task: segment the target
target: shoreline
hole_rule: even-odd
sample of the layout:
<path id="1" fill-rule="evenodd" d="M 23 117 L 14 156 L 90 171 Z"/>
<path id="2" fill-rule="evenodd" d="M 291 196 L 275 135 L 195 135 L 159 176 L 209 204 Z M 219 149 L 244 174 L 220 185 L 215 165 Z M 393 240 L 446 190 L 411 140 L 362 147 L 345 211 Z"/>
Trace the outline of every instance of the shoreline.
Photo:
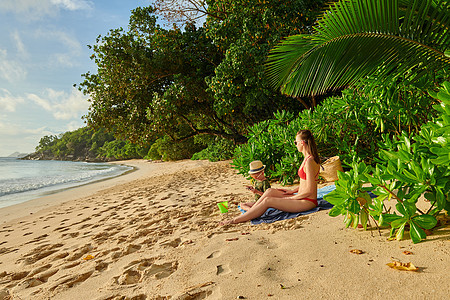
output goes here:
<path id="1" fill-rule="evenodd" d="M 372 228 L 367 231 L 360 229 L 345 229 L 342 217 L 328 217 L 328 211 L 320 211 L 309 215 L 270 224 L 252 225 L 248 222 L 219 228 L 218 221 L 238 215 L 237 205 L 254 198 L 244 187 L 249 182 L 230 167 L 229 162 L 186 161 L 154 163 L 137 160 L 135 164 L 141 166 L 136 172 L 110 180 L 81 188 L 72 189 L 52 196 L 57 203 L 35 212 L 0 224 L 0 299 L 65 300 L 172 299 L 281 299 L 335 299 L 440 299 L 445 298 L 449 287 L 447 276 L 450 259 L 450 229 L 448 225 L 438 229 L 422 243 L 412 244 L 411 240 L 388 241 L 389 230 Z M 393 260 L 412 263 L 419 268 L 419 272 L 397 271 L 385 265 Z M 216 203 L 229 200 L 229 213 L 221 215 Z M 353 248 L 361 250 L 361 254 L 352 253 Z"/>
<path id="2" fill-rule="evenodd" d="M 143 174 L 136 174 L 136 176 L 127 176 L 138 171 L 144 160 L 127 160 L 123 161 L 107 162 L 110 164 L 124 165 L 133 168 L 119 175 L 113 177 L 100 179 L 94 181 L 71 187 L 62 188 L 23 202 L 0 208 L 0 224 L 35 213 L 41 209 L 44 209 L 50 207 L 88 195 L 121 183 L 123 181 L 118 179 L 127 175 L 126 180 L 133 180 L 140 177 Z"/>
<path id="3" fill-rule="evenodd" d="M 129 173 L 131 173 L 137 170 L 136 167 L 129 165 L 125 165 L 126 161 L 118 161 L 118 165 L 125 166 L 131 168 L 131 169 L 124 172 L 120 174 L 109 177 L 96 179 L 82 183 L 73 185 L 70 185 L 74 183 L 70 183 L 67 187 L 67 183 L 62 183 L 60 188 L 53 189 L 52 190 L 53 186 L 44 187 L 37 190 L 31 190 L 19 193 L 18 192 L 19 198 L 21 194 L 25 193 L 26 195 L 31 197 L 31 199 L 24 201 L 17 201 L 18 203 L 6 206 L 0 207 L 0 209 L 5 208 L 23 203 L 56 194 L 63 192 L 67 190 L 73 189 L 81 187 L 99 182 L 113 179 L 117 177 L 123 176 Z M 110 161 L 105 164 L 111 163 Z M 38 191 L 42 189 L 44 191 Z M 5 195 L 8 196 L 10 195 Z"/>

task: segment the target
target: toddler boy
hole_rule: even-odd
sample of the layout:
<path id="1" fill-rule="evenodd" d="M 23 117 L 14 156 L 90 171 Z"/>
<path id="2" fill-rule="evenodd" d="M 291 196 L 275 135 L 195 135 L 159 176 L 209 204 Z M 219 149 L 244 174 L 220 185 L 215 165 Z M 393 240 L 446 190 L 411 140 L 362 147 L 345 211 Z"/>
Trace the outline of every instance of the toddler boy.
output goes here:
<path id="1" fill-rule="evenodd" d="M 254 187 L 252 186 L 246 186 L 246 188 L 253 192 L 255 195 L 255 201 L 257 201 L 263 194 L 267 189 L 271 187 L 270 184 L 269 180 L 265 177 L 264 168 L 265 170 L 265 165 L 263 165 L 261 161 L 257 160 L 250 163 L 250 169 L 249 174 L 255 181 Z"/>

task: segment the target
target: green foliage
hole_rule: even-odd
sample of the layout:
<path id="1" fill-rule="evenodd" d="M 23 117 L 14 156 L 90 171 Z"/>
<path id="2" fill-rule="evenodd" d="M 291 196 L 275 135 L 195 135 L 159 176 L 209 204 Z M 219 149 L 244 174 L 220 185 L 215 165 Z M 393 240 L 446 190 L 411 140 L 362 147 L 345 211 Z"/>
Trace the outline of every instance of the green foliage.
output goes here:
<path id="1" fill-rule="evenodd" d="M 103 157 L 109 158 L 113 158 L 118 160 L 135 159 L 142 158 L 148 151 L 148 147 L 143 147 L 137 144 L 134 144 L 129 141 L 118 140 L 114 140 L 109 142 L 105 142 L 103 146 L 98 149 L 98 156 Z"/>
<path id="2" fill-rule="evenodd" d="M 303 110 L 296 119 L 291 112 L 280 112 L 275 114 L 273 119 L 256 124 L 249 129 L 247 144 L 238 147 L 234 156 L 233 165 L 242 175 L 247 176 L 248 166 L 252 160 L 259 159 L 267 165 L 266 173 L 272 178 L 278 178 L 282 184 L 293 183 L 297 178 L 296 172 L 301 159 L 293 143 L 296 132 L 302 129 L 310 129 L 314 134 L 317 144 L 319 153 L 324 157 L 339 155 L 344 165 L 350 167 L 353 162 L 365 161 L 368 165 L 376 161 L 379 147 L 392 150 L 398 144 L 391 139 L 405 130 L 409 135 L 419 132 L 422 124 L 426 123 L 435 113 L 431 106 L 437 101 L 423 92 L 417 87 L 396 82 L 392 82 L 390 86 L 377 86 L 375 81 L 367 79 L 365 87 L 345 90 L 341 96 L 329 97 L 313 110 Z"/>
<path id="3" fill-rule="evenodd" d="M 116 140 L 112 134 L 105 131 L 104 129 L 94 130 L 87 127 L 84 127 L 77 130 L 63 133 L 59 137 L 55 136 L 45 136 L 40 140 L 39 145 L 36 149 L 37 153 L 44 154 L 46 158 L 50 159 L 71 160 L 102 160 L 121 159 L 142 158 L 148 152 L 148 147 L 134 144 L 128 141 Z"/>
<path id="4" fill-rule="evenodd" d="M 45 136 L 40 140 L 39 144 L 36 148 L 36 153 L 40 153 L 45 155 L 45 157 L 57 159 L 70 160 L 80 159 L 81 160 L 96 158 L 98 148 L 102 146 L 105 142 L 115 139 L 111 134 L 107 133 L 102 129 L 95 131 L 87 127 L 83 127 L 74 131 L 65 132 L 58 137 L 56 136 Z"/>
<path id="5" fill-rule="evenodd" d="M 379 161 L 374 168 L 370 168 L 362 162 L 358 164 L 354 163 L 350 171 L 343 173 L 339 172 L 339 179 L 336 183 L 336 190 L 325 196 L 326 200 L 336 206 L 329 212 L 331 216 L 345 215 L 344 221 L 347 227 L 351 225 L 356 226 L 360 221 L 365 229 L 368 222 L 367 216 L 371 216 L 382 226 L 387 225 L 391 227 L 390 237 L 399 240 L 403 239 L 405 230 L 409 227 L 409 234 L 414 244 L 426 238 L 425 229 L 431 229 L 437 224 L 436 215 L 443 210 L 450 211 L 450 200 L 449 196 L 450 186 L 450 120 L 449 116 L 450 108 L 450 82 L 445 82 L 439 93 L 431 92 L 431 94 L 439 100 L 439 104 L 432 106 L 438 111 L 438 117 L 422 126 L 420 133 L 414 136 L 412 140 L 404 133 L 398 137 L 395 151 L 380 149 Z M 427 211 L 422 211 L 415 205 L 422 194 L 429 200 L 430 206 Z M 384 200 L 396 199 L 396 213 L 391 213 L 385 209 Z M 372 191 L 378 196 L 371 200 L 366 191 Z M 370 187 L 362 187 L 366 183 L 371 183 Z"/>
<path id="6" fill-rule="evenodd" d="M 36 152 L 41 152 L 49 149 L 57 142 L 58 138 L 56 135 L 53 135 L 49 136 L 45 136 L 40 139 L 39 144 L 36 148 L 35 147 Z"/>
<path id="7" fill-rule="evenodd" d="M 208 0 L 208 11 L 212 12 L 208 16 L 205 26 L 208 36 L 224 56 L 215 69 L 214 76 L 207 78 L 208 89 L 215 97 L 214 109 L 222 116 L 229 115 L 245 115 L 249 124 L 269 118 L 278 110 L 288 110 L 297 111 L 298 104 L 295 99 L 283 96 L 273 91 L 270 87 L 264 71 L 264 64 L 270 49 L 285 37 L 289 35 L 309 32 L 310 28 L 327 1 L 319 0 L 271 0 L 267 1 L 251 0 Z"/>
<path id="8" fill-rule="evenodd" d="M 85 117 L 89 126 L 106 128 L 122 139 L 146 144 L 168 134 L 174 141 L 181 141 L 197 135 L 207 134 L 222 137 L 238 143 L 243 141 L 248 125 L 268 118 L 278 109 L 284 108 L 299 111 L 297 100 L 282 96 L 268 88 L 263 69 L 263 64 L 270 47 L 280 40 L 283 35 L 301 32 L 310 23 L 320 7 L 315 1 L 271 1 L 260 3 L 254 0 L 244 2 L 208 1 L 209 17 L 204 26 L 197 29 L 192 23 L 185 24 L 183 30 L 179 28 L 165 29 L 157 25 L 153 7 L 138 8 L 132 11 L 129 30 L 118 29 L 112 30 L 105 36 L 99 36 L 95 45 L 91 47 L 94 52 L 91 57 L 97 65 L 97 74 L 83 73 L 84 80 L 78 87 L 89 96 L 91 104 L 89 112 Z M 226 8 L 220 13 L 214 13 L 217 7 Z"/>
<path id="9" fill-rule="evenodd" d="M 149 150 L 147 154 L 148 155 L 143 158 L 148 159 L 157 160 L 161 159 L 165 161 L 171 161 L 191 158 L 193 154 L 197 152 L 203 150 L 204 146 L 194 143 L 194 139 L 189 139 L 179 142 L 175 143 L 169 136 L 164 136 L 153 143 Z"/>
<path id="10" fill-rule="evenodd" d="M 410 1 L 402 0 L 342 0 L 331 5 L 328 11 L 324 13 L 315 26 L 313 34 L 302 34 L 290 36 L 271 51 L 268 61 L 268 73 L 272 83 L 284 93 L 295 97 L 322 94 L 330 90 L 341 89 L 354 84 L 365 77 L 376 74 L 379 82 L 406 75 L 409 80 L 416 80 L 428 72 L 450 67 L 450 58 L 445 55 L 450 39 L 448 32 L 449 22 L 449 1 L 421 0 Z"/>
<path id="11" fill-rule="evenodd" d="M 197 144 L 206 145 L 206 148 L 194 154 L 191 159 L 194 160 L 199 160 L 220 161 L 227 160 L 232 158 L 234 152 L 235 146 L 231 141 L 218 137 L 205 136 L 201 137 L 195 137 L 195 141 Z"/>
<path id="12" fill-rule="evenodd" d="M 297 131 L 301 129 L 301 123 L 294 120 L 294 115 L 289 112 L 282 111 L 274 114 L 274 119 L 263 121 L 249 128 L 249 136 L 248 143 L 240 146 L 236 148 L 232 165 L 243 176 L 248 177 L 249 165 L 252 160 L 260 160 L 266 165 L 266 169 L 265 173 L 267 178 L 278 178 L 282 184 L 292 184 L 296 178 L 296 171 L 292 171 L 300 166 L 300 156 L 293 142 Z"/>

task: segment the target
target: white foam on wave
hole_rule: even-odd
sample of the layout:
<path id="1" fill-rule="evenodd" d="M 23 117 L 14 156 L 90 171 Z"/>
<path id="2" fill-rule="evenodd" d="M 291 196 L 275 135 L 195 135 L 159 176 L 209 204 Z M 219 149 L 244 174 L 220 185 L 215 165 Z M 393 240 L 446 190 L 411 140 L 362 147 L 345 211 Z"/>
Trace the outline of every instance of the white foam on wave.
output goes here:
<path id="1" fill-rule="evenodd" d="M 24 177 L 11 174 L 9 177 L 4 175 L 0 179 L 0 207 L 10 206 L 11 201 L 16 202 L 18 201 L 23 202 L 50 192 L 77 186 L 96 181 L 110 178 L 118 176 L 132 169 L 132 167 L 127 166 L 102 163 L 62 162 L 49 162 L 29 164 L 26 163 L 16 162 L 18 167 L 17 169 L 26 164 L 28 168 L 23 173 Z M 41 168 L 37 170 L 29 169 L 34 167 Z"/>

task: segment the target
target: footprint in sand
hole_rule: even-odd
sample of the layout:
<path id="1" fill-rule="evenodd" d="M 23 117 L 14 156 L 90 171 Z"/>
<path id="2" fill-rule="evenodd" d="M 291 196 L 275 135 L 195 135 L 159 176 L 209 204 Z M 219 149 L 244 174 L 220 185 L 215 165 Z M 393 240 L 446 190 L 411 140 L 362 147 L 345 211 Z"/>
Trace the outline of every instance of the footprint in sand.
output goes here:
<path id="1" fill-rule="evenodd" d="M 178 262 L 174 261 L 176 262 L 170 262 L 159 264 L 154 263 L 144 272 L 144 276 L 154 277 L 156 279 L 160 279 L 168 277 L 178 269 Z"/>
<path id="2" fill-rule="evenodd" d="M 63 246 L 63 244 L 56 244 L 52 245 L 50 244 L 46 244 L 35 248 L 18 260 L 17 263 L 23 262 L 23 264 L 28 265 L 29 265 L 33 264 L 42 259 L 58 251 L 56 248 L 59 248 Z"/>
<path id="3" fill-rule="evenodd" d="M 53 258 L 55 258 L 55 260 L 64 258 L 68 256 L 69 254 L 68 252 L 65 252 L 61 253 L 57 255 Z"/>
<path id="4" fill-rule="evenodd" d="M 171 240 L 162 241 L 160 244 L 162 247 L 171 247 L 175 248 L 179 246 L 181 242 L 181 239 L 179 238 L 175 238 L 177 239 Z"/>
<path id="5" fill-rule="evenodd" d="M 69 257 L 66 259 L 69 261 L 74 261 L 80 258 L 85 254 L 94 249 L 91 245 L 92 244 L 88 244 L 84 246 L 76 250 L 79 250 L 77 251 Z"/>
<path id="6" fill-rule="evenodd" d="M 135 252 L 141 249 L 142 246 L 141 245 L 137 245 L 131 244 L 129 245 L 128 245 L 126 249 L 123 253 L 125 255 L 127 255 Z"/>
<path id="7" fill-rule="evenodd" d="M 82 262 L 78 261 L 70 264 L 65 265 L 63 268 L 65 269 L 69 269 L 79 265 L 79 264 Z"/>
<path id="8" fill-rule="evenodd" d="M 215 267 L 217 268 L 216 275 L 224 275 L 230 273 L 231 271 L 228 265 L 219 265 Z"/>
<path id="9" fill-rule="evenodd" d="M 181 295 L 176 297 L 176 299 L 186 299 L 195 300 L 206 299 L 210 296 L 212 296 L 213 291 L 211 290 L 203 290 L 200 288 L 193 288 L 186 292 L 185 292 Z M 216 299 L 220 299 L 223 297 L 219 296 L 218 298 L 214 298 Z"/>
<path id="10" fill-rule="evenodd" d="M 219 251 L 215 251 L 208 256 L 207 259 L 216 258 L 220 256 L 221 255 L 221 251 L 217 250 Z"/>
<path id="11" fill-rule="evenodd" d="M 58 288 L 62 288 L 66 287 L 67 288 L 71 288 L 76 285 L 83 282 L 89 278 L 92 274 L 95 271 L 91 271 L 65 279 L 66 275 L 58 280 L 56 284 L 49 288 L 49 291 L 53 291 Z"/>
<path id="12" fill-rule="evenodd" d="M 28 278 L 18 284 L 18 286 L 25 288 L 29 288 L 37 286 L 47 282 L 49 278 L 58 272 L 58 269 L 53 269 L 39 275 L 40 276 L 31 277 L 31 275 L 27 276 L 31 278 Z"/>
<path id="13" fill-rule="evenodd" d="M 139 280 L 146 278 L 153 278 L 158 280 L 169 276 L 173 273 L 178 269 L 178 262 L 176 261 L 169 262 L 163 263 L 157 263 L 153 262 L 158 258 L 150 258 L 132 262 L 127 266 L 127 270 L 120 276 L 114 278 L 117 283 L 122 284 L 133 284 L 139 282 Z"/>
<path id="14" fill-rule="evenodd" d="M 109 264 L 103 261 L 99 261 L 99 263 L 98 261 L 95 267 L 95 270 L 100 271 L 98 272 L 102 272 L 105 271 L 108 267 Z"/>
<path id="15" fill-rule="evenodd" d="M 75 238 L 81 233 L 77 232 L 70 232 L 66 233 L 63 233 L 65 234 L 61 235 L 62 238 L 66 237 L 69 238 Z"/>
<path id="16" fill-rule="evenodd" d="M 51 268 L 52 266 L 51 264 L 47 264 L 47 265 L 42 266 L 32 270 L 28 275 L 30 277 L 38 274 L 47 270 Z"/>
<path id="17" fill-rule="evenodd" d="M 121 285 L 127 285 L 134 284 L 138 283 L 141 277 L 141 273 L 135 270 L 126 270 L 122 275 L 117 278 L 117 283 Z"/>

